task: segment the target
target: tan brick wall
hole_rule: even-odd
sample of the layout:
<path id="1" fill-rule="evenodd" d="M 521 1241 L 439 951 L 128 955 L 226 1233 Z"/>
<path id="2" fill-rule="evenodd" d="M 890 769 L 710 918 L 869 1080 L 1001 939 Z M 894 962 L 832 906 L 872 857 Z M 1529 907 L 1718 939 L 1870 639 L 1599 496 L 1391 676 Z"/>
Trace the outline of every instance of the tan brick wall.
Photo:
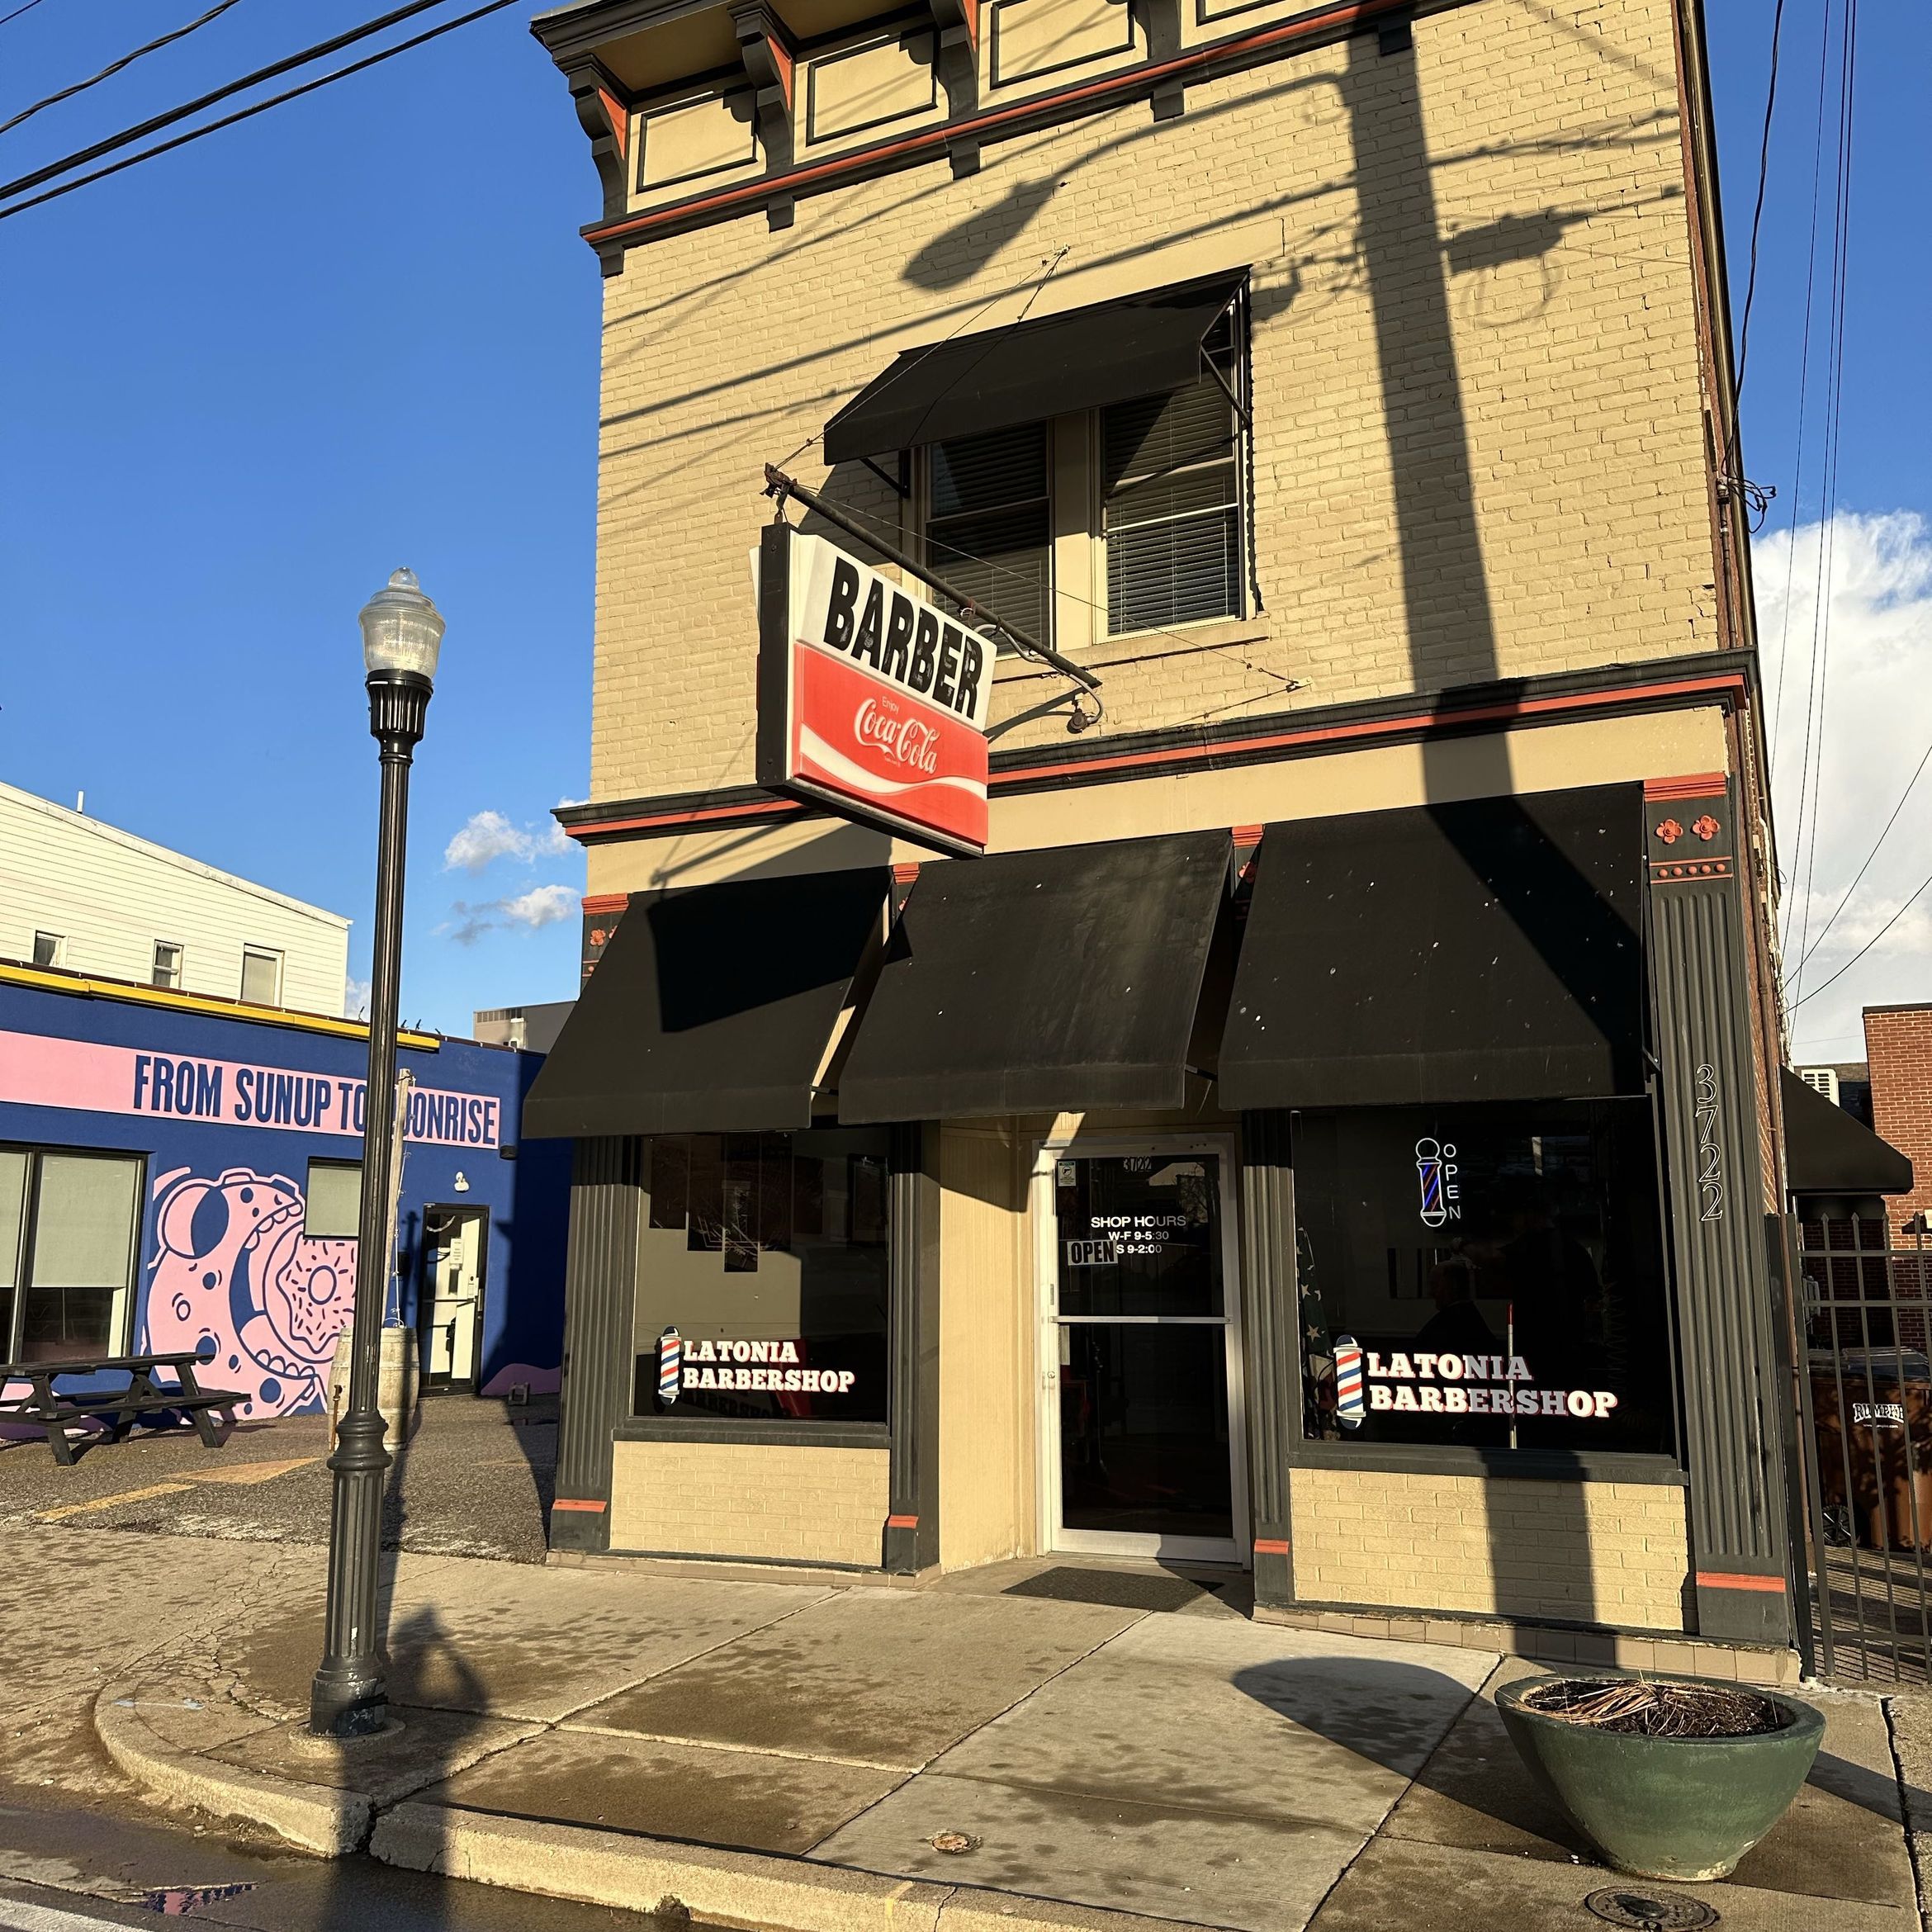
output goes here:
<path id="1" fill-rule="evenodd" d="M 1684 1491 L 1674 1487 L 1611 1483 L 1568 1483 L 1299 1469 L 1290 1473 L 1295 1593 L 1303 1602 L 1399 1608 L 1681 1631 L 1688 1555 Z"/>
<path id="2" fill-rule="evenodd" d="M 888 1494 L 888 1451 L 879 1449 L 622 1441 L 614 1445 L 610 1540 L 612 1551 L 751 1557 L 878 1567 L 881 1559 Z"/>
<path id="3" fill-rule="evenodd" d="M 1901 1229 L 1915 1215 L 1932 1210 L 1932 1005 L 1865 1009 L 1863 1020 L 1875 1132 L 1913 1161 L 1915 1185 L 1911 1194 L 1887 1197 L 1887 1210 L 1893 1227 Z"/>
<path id="4" fill-rule="evenodd" d="M 1185 240 L 1195 267 L 1253 263 L 1256 520 L 1266 618 L 1216 638 L 1165 634 L 1097 646 L 1113 732 L 1716 647 L 1669 0 L 1477 0 L 1415 23 L 1415 54 L 1381 58 L 1372 34 L 1189 88 L 1184 119 L 1155 124 L 1144 103 L 987 146 L 981 173 L 955 182 L 940 163 L 799 201 L 795 227 L 774 234 L 757 213 L 632 249 L 606 291 L 592 788 L 603 799 L 714 787 L 751 779 L 755 634 L 746 554 L 769 511 L 758 495 L 762 462 L 788 457 L 904 343 L 985 324 L 1058 258 L 1037 314 L 1087 275 L 1150 286 L 1172 277 L 1150 251 Z M 854 465 L 835 487 L 868 515 L 897 518 L 897 499 Z M 810 448 L 792 459 L 808 484 L 824 479 Z"/>

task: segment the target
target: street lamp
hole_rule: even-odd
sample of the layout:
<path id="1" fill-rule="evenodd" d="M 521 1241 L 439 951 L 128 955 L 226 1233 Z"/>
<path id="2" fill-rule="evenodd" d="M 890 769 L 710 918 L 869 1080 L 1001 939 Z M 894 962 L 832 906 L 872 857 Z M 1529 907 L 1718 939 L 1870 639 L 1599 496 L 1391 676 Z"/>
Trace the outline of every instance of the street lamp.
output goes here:
<path id="1" fill-rule="evenodd" d="M 361 612 L 372 732 L 381 746 L 381 790 L 376 908 L 349 1397 L 329 1465 L 334 1476 L 324 1653 L 312 1685 L 310 1728 L 316 1735 L 350 1737 L 381 1730 L 386 1722 L 386 1693 L 377 1645 L 376 1608 L 383 1480 L 391 1463 L 378 1401 L 381 1338 L 390 1263 L 391 1149 L 395 1099 L 397 1023 L 409 773 L 414 747 L 422 736 L 445 623 L 410 570 L 400 568 Z"/>

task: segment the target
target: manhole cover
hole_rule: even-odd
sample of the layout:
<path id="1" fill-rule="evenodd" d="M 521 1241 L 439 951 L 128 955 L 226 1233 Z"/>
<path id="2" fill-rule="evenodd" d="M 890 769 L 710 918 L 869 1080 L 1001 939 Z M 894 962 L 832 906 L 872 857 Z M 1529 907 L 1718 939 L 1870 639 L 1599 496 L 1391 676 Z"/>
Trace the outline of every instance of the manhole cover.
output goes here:
<path id="1" fill-rule="evenodd" d="M 1633 1932 L 1690 1932 L 1717 1924 L 1720 1916 L 1715 1909 L 1701 1901 L 1684 1895 L 1622 1886 L 1599 1889 L 1587 1896 L 1583 1903 L 1593 1915 L 1614 1926 L 1633 1929 Z"/>

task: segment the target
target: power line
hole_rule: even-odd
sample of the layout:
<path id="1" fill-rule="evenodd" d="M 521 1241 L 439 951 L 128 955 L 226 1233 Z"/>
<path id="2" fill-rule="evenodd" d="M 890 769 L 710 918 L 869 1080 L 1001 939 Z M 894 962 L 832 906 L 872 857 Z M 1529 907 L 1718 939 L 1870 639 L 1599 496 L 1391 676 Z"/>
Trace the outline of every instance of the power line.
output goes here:
<path id="1" fill-rule="evenodd" d="M 1812 792 L 1803 894 L 1800 904 L 1800 938 L 1797 988 L 1801 991 L 1807 960 L 1821 798 L 1829 671 L 1837 476 L 1840 452 L 1854 121 L 1858 0 L 1844 0 L 1836 203 L 1835 215 L 1824 450 L 1821 480 L 1821 534 L 1813 600 L 1817 759 L 1812 772 Z M 1811 720 L 1807 713 L 1807 741 Z"/>
<path id="2" fill-rule="evenodd" d="M 0 208 L 0 221 L 152 159 L 361 72 L 516 3 L 516 0 L 488 0 L 488 3 L 383 50 L 258 102 L 51 188 L 36 197 Z"/>
<path id="3" fill-rule="evenodd" d="M 227 83 L 191 102 L 154 116 L 0 187 L 0 200 L 18 194 L 133 143 L 261 83 L 275 78 L 439 5 L 445 0 L 409 0 L 409 4 Z"/>
<path id="4" fill-rule="evenodd" d="M 1767 188 L 1770 139 L 1778 88 L 1781 30 L 1785 0 L 1777 0 L 1773 24 L 1767 99 L 1763 125 L 1758 181 L 1749 245 L 1749 266 L 1740 331 L 1735 393 L 1741 396 L 1748 358 L 1750 330 L 1757 275 L 1759 237 Z M 1734 443 L 1737 433 L 1734 425 Z"/>
<path id="5" fill-rule="evenodd" d="M 3 16 L 0 16 L 0 26 L 3 26 L 22 15 L 40 3 L 40 0 L 24 0 L 24 3 Z"/>
<path id="6" fill-rule="evenodd" d="M 216 4 L 196 19 L 130 51 L 97 73 L 33 103 L 0 125 L 0 134 L 5 134 L 45 109 L 70 98 L 114 76 L 144 56 L 185 38 L 239 3 L 239 0 L 218 0 Z"/>
<path id="7" fill-rule="evenodd" d="M 1929 762 L 1932 762 L 1932 744 L 1929 744 L 1903 793 L 1854 877 L 1824 927 L 1807 949 L 1800 962 L 1801 968 L 1823 945 L 1833 926 L 1850 901 L 1898 818 Z"/>
<path id="8" fill-rule="evenodd" d="M 1841 978 L 1883 938 L 1929 888 L 1932 888 L 1932 875 L 1929 875 L 1896 911 L 1890 919 L 1828 978 L 1794 1002 L 1791 1010 L 1795 1012 L 1799 1006 L 1821 994 Z"/>

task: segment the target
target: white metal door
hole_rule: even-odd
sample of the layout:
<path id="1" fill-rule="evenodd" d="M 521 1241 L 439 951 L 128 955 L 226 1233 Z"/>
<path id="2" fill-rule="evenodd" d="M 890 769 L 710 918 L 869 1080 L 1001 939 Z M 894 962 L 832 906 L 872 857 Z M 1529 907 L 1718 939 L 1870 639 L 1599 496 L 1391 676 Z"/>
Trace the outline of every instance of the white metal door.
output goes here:
<path id="1" fill-rule="evenodd" d="M 1245 1564 L 1250 1553 L 1231 1137 L 1198 1136 L 1136 1139 L 1092 1137 L 1044 1147 L 1035 1173 L 1032 1200 L 1041 1291 L 1040 1455 L 1044 1543 L 1051 1549 Z"/>
<path id="2" fill-rule="evenodd" d="M 483 1243 L 487 1220 L 480 1212 L 431 1209 L 432 1244 L 429 1251 L 431 1301 L 429 1319 L 427 1376 L 436 1380 L 463 1384 L 475 1381 L 478 1317 L 481 1299 Z"/>

